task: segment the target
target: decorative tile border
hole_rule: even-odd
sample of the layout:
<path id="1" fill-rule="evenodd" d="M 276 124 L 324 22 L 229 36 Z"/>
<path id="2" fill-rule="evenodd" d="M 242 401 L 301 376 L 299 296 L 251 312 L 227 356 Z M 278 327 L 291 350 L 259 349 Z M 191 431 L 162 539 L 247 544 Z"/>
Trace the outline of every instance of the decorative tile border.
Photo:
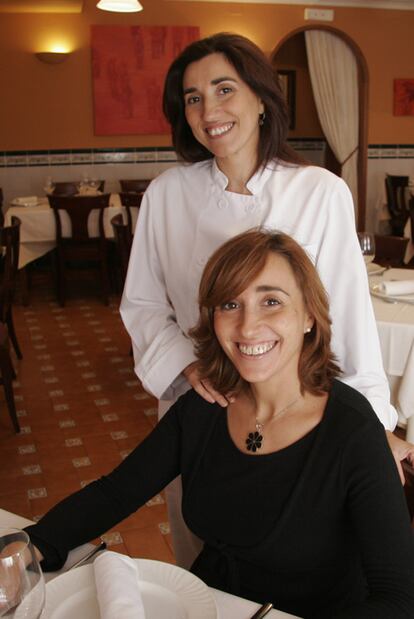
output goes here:
<path id="1" fill-rule="evenodd" d="M 44 151 L 0 151 L 0 167 L 23 167 L 81 165 L 93 164 L 97 165 L 111 163 L 109 164 L 136 163 L 143 162 L 147 163 L 164 162 L 172 162 L 177 160 L 177 156 L 174 150 L 169 147 L 151 147 L 146 148 L 114 148 L 92 149 L 56 150 Z"/>
<path id="2" fill-rule="evenodd" d="M 51 166 L 84 165 L 93 164 L 98 165 L 132 163 L 149 163 L 172 162 L 177 161 L 177 155 L 171 147 L 155 147 L 151 148 L 119 148 L 85 149 L 38 151 L 0 151 L 0 168 L 9 167 L 30 167 Z M 373 144 L 368 146 L 368 159 L 414 159 L 414 144 L 403 145 L 387 144 Z M 327 143 L 321 138 L 295 138 L 288 140 L 289 144 L 299 151 L 324 151 Z"/>
<path id="3" fill-rule="evenodd" d="M 368 159 L 414 159 L 414 144 L 403 145 L 389 144 L 373 144 L 368 146 Z"/>

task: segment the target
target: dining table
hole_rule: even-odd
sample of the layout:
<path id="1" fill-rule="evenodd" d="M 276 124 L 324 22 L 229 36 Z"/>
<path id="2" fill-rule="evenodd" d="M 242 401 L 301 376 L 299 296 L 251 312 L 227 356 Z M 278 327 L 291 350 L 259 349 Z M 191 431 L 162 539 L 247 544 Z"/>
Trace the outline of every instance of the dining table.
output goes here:
<path id="1" fill-rule="evenodd" d="M 390 296 L 381 292 L 380 284 L 384 281 L 405 281 L 414 279 L 414 269 L 378 268 L 377 272 L 372 268 L 369 280 L 371 295 L 379 337 L 384 368 L 389 382 L 391 394 L 391 401 L 396 408 L 399 420 L 399 425 L 406 428 L 406 436 L 408 441 L 414 443 L 414 294 L 405 296 Z"/>
<path id="2" fill-rule="evenodd" d="M 209 588 L 216 605 L 217 613 L 217 619 L 250 619 L 261 606 L 256 603 L 213 588 Z M 70 552 L 67 561 L 61 570 L 56 572 L 49 572 L 44 574 L 46 583 L 50 581 L 69 570 L 73 565 L 90 552 L 93 548 L 93 544 L 84 544 Z M 21 529 L 34 523 L 30 520 L 26 518 L 0 508 L 0 528 L 14 528 Z M 273 608 L 265 617 L 269 619 L 301 619 L 298 617 Z M 50 619 L 44 612 L 41 616 L 41 619 Z M 149 617 L 146 619 L 159 619 L 155 617 Z M 46 586 L 46 599 L 48 594 Z M 79 569 L 77 566 L 72 569 Z"/>
<path id="3" fill-rule="evenodd" d="M 56 248 L 56 227 L 54 214 L 49 204 L 47 196 L 30 196 L 25 204 L 24 197 L 11 202 L 5 212 L 5 226 L 10 225 L 12 216 L 17 216 L 21 220 L 20 236 L 19 269 L 23 269 L 26 265 Z M 106 238 L 113 238 L 114 235 L 110 220 L 119 213 L 124 213 L 125 209 L 122 205 L 119 194 L 110 194 L 109 207 L 104 210 L 104 230 Z M 98 236 L 98 211 L 93 211 L 88 222 L 88 228 L 91 236 Z M 67 213 L 62 213 L 62 230 L 63 236 L 70 236 L 70 225 Z M 136 209 L 132 209 L 133 226 L 137 216 Z"/>

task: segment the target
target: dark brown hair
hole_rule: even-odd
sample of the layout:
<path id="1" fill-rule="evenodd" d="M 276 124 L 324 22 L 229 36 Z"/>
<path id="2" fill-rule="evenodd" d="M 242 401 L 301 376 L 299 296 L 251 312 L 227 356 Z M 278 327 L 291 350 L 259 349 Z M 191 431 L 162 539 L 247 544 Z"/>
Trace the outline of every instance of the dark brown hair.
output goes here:
<path id="1" fill-rule="evenodd" d="M 214 53 L 221 53 L 233 66 L 240 77 L 261 100 L 264 104 L 265 114 L 264 124 L 260 128 L 257 168 L 268 163 L 273 159 L 278 158 L 291 163 L 302 164 L 306 163 L 286 142 L 288 127 L 288 114 L 285 101 L 272 65 L 260 48 L 244 36 L 228 33 L 219 33 L 192 43 L 172 62 L 167 74 L 164 87 L 163 106 L 164 113 L 171 126 L 174 149 L 183 160 L 192 163 L 209 159 L 213 157 L 212 153 L 196 140 L 186 120 L 183 89 L 183 76 L 188 65 Z"/>
<path id="2" fill-rule="evenodd" d="M 255 229 L 236 236 L 225 243 L 209 259 L 202 276 L 199 291 L 199 303 L 200 315 L 198 323 L 190 332 L 200 364 L 200 373 L 203 378 L 210 380 L 215 389 L 224 394 L 239 391 L 247 386 L 222 349 L 214 332 L 214 314 L 215 308 L 239 295 L 252 282 L 265 266 L 269 253 L 273 253 L 284 258 L 291 267 L 297 284 L 302 293 L 304 303 L 307 311 L 314 318 L 314 324 L 310 332 L 305 335 L 298 368 L 299 378 L 302 392 L 307 391 L 314 394 L 320 394 L 329 390 L 333 379 L 341 373 L 330 348 L 331 332 L 328 299 L 316 269 L 306 253 L 294 239 L 283 233 L 274 233 L 260 229 Z"/>

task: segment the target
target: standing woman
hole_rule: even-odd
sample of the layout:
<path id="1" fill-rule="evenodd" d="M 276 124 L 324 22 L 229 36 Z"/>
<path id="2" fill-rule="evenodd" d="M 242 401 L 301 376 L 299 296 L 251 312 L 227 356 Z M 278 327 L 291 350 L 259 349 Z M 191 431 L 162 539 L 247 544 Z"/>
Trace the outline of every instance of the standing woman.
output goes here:
<path id="1" fill-rule="evenodd" d="M 122 317 L 133 342 L 135 369 L 145 389 L 160 399 L 160 414 L 166 411 L 174 400 L 191 386 L 207 401 L 227 406 L 229 395 L 217 393 L 207 381 L 200 381 L 192 343 L 187 334 L 198 320 L 197 293 L 202 270 L 210 255 L 226 240 L 257 225 L 279 230 L 294 237 L 313 260 L 329 296 L 333 331 L 332 348 L 343 370 L 343 380 L 366 396 L 387 430 L 395 428 L 396 413 L 390 405 L 388 384 L 382 367 L 381 354 L 367 282 L 367 276 L 355 232 L 354 209 L 350 192 L 343 180 L 324 169 L 306 164 L 287 146 L 288 114 L 270 62 L 255 44 L 240 35 L 221 33 L 190 44 L 171 65 L 166 78 L 164 93 L 164 112 L 171 125 L 174 148 L 183 162 L 162 174 L 151 183 L 143 199 L 121 306 Z M 186 536 L 184 523 L 180 523 L 179 498 L 173 499 L 170 493 L 167 497 L 177 563 L 186 567 L 190 565 L 198 549 Z M 399 457 L 413 456 L 404 442 L 399 448 Z"/>

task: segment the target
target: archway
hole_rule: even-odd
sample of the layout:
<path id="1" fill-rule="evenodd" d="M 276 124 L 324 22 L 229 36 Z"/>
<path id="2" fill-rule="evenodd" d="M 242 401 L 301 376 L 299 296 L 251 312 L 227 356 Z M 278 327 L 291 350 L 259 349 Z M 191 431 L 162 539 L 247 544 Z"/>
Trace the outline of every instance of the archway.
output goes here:
<path id="1" fill-rule="evenodd" d="M 331 26 L 318 24 L 318 25 L 313 24 L 304 26 L 294 30 L 284 37 L 276 46 L 271 55 L 271 60 L 274 65 L 277 54 L 288 40 L 308 30 L 325 30 L 342 39 L 350 48 L 355 56 L 358 72 L 358 104 L 359 118 L 358 141 L 357 174 L 357 191 L 358 199 L 357 224 L 358 231 L 365 229 L 366 205 L 367 168 L 368 128 L 368 88 L 369 80 L 367 63 L 358 45 L 345 33 Z"/>

